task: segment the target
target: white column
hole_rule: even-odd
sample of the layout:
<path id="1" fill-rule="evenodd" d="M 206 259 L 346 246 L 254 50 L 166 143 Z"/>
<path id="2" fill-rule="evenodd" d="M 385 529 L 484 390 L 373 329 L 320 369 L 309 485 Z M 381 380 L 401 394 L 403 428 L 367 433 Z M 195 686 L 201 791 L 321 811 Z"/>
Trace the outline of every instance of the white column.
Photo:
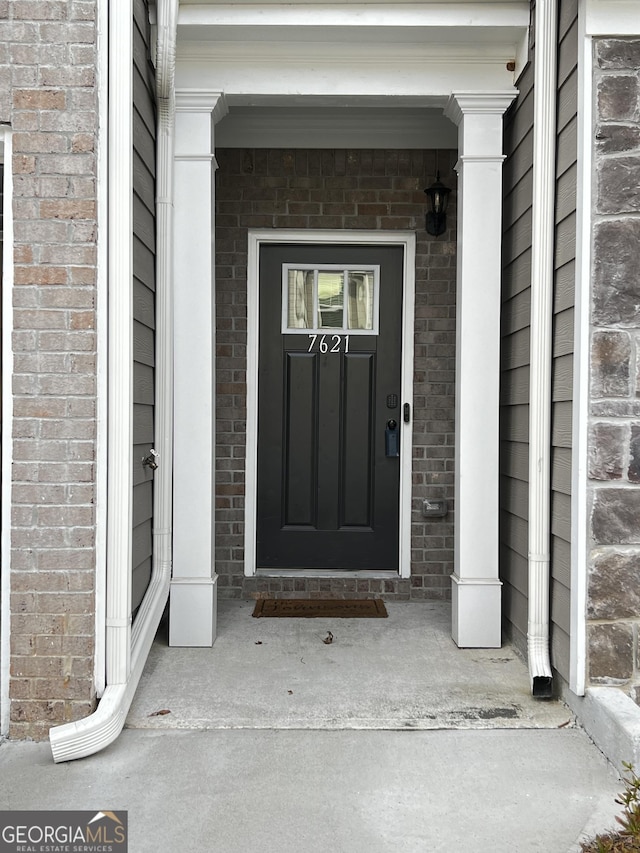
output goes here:
<path id="1" fill-rule="evenodd" d="M 216 579 L 214 563 L 215 457 L 215 311 L 214 250 L 214 125 L 227 112 L 221 93 L 178 92 L 176 96 L 174 308 L 174 472 L 173 571 L 170 595 L 169 643 L 173 646 L 211 646 L 216 637 Z"/>
<path id="2" fill-rule="evenodd" d="M 517 93 L 512 90 L 490 93 L 458 93 L 452 95 L 444 113 L 458 125 L 458 225 L 457 292 L 455 533 L 455 559 L 452 580 L 452 637 L 459 647 L 495 647 L 501 646 L 501 583 L 499 579 L 499 544 L 498 540 L 500 312 L 502 183 L 502 116 Z"/>

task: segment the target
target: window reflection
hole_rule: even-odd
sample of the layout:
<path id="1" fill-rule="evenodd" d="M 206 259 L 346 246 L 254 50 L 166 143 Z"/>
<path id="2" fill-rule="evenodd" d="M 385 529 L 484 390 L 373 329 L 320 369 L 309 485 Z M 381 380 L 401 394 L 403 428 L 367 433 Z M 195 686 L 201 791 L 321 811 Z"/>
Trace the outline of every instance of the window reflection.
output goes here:
<path id="1" fill-rule="evenodd" d="M 314 274 L 313 270 L 288 270 L 288 328 L 310 329 L 315 327 L 313 291 Z"/>
<path id="2" fill-rule="evenodd" d="M 331 272 L 319 271 L 318 276 L 318 290 L 319 328 L 343 328 L 344 299 L 344 272 Z"/>
<path id="3" fill-rule="evenodd" d="M 379 271 L 377 267 L 361 269 L 356 266 L 325 268 L 319 267 L 285 265 L 284 270 L 282 318 L 282 332 L 333 330 L 346 332 L 378 333 L 378 305 Z"/>
<path id="4" fill-rule="evenodd" d="M 357 329 L 368 330 L 373 329 L 374 279 L 373 274 L 367 271 L 350 271 L 348 278 L 348 326 L 350 330 Z"/>

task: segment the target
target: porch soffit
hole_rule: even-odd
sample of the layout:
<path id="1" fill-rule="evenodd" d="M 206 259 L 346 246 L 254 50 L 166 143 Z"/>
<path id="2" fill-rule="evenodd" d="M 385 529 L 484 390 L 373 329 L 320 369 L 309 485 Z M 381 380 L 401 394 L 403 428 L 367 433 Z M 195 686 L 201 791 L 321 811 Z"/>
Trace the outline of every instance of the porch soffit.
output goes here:
<path id="1" fill-rule="evenodd" d="M 224 92 L 230 103 L 251 103 L 250 96 L 289 95 L 320 97 L 422 97 L 413 106 L 439 106 L 445 101 L 433 102 L 433 97 L 446 98 L 455 90 L 506 88 L 512 84 L 524 55 L 529 21 L 529 0 L 500 0 L 489 2 L 318 3 L 309 1 L 301 3 L 180 3 L 178 24 L 177 85 L 182 88 L 212 87 Z"/>
<path id="2" fill-rule="evenodd" d="M 301 106 L 235 106 L 231 103 L 228 113 L 216 127 L 216 143 L 217 147 L 316 148 L 384 149 L 401 148 L 457 148 L 457 127 L 442 114 L 442 109 L 404 107 L 397 104 L 390 108 Z"/>
<path id="3" fill-rule="evenodd" d="M 214 3 L 197 1 L 179 5 L 176 81 L 177 90 L 222 92 L 230 113 L 219 128 L 218 144 L 232 146 L 257 144 L 293 147 L 317 146 L 380 147 L 456 147 L 457 131 L 442 112 L 452 92 L 510 90 L 525 56 L 529 21 L 529 0 L 495 0 L 491 2 L 372 2 L 296 3 L 254 2 Z"/>

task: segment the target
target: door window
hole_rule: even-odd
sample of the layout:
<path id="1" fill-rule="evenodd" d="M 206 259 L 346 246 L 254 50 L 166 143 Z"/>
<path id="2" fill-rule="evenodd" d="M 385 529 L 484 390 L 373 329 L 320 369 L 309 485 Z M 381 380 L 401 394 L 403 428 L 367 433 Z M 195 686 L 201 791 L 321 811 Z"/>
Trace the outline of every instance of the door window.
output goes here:
<path id="1" fill-rule="evenodd" d="M 378 308 L 379 286 L 379 266 L 372 267 L 333 265 L 301 265 L 283 264 L 282 310 L 282 333 L 289 334 L 329 331 L 341 333 L 377 335 L 379 326 Z"/>

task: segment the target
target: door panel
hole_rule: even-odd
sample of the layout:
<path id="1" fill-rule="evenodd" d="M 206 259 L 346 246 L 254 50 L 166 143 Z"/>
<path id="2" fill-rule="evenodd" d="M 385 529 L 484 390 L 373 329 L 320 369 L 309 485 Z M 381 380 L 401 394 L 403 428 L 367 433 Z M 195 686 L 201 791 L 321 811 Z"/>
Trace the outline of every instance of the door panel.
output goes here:
<path id="1" fill-rule="evenodd" d="M 316 422 L 317 378 L 318 372 L 317 358 L 314 354 L 290 352 L 285 354 L 287 370 L 284 396 L 287 406 L 284 432 L 287 438 L 284 448 L 286 463 L 283 486 L 285 511 L 284 526 L 305 525 L 315 527 L 317 522 L 316 493 L 317 489 L 316 468 L 316 447 L 317 441 Z"/>
<path id="2" fill-rule="evenodd" d="M 390 419 L 401 422 L 400 388 L 403 249 L 399 246 L 384 246 L 272 244 L 260 247 L 260 301 L 258 407 L 257 567 L 292 569 L 398 569 L 399 457 L 385 454 L 385 427 Z M 379 286 L 374 301 L 372 285 L 374 268 L 379 271 Z M 301 264 L 304 273 L 290 270 Z"/>
<path id="3" fill-rule="evenodd" d="M 342 449 L 340 493 L 342 497 L 340 527 L 372 527 L 373 443 L 372 433 L 375 367 L 374 355 L 370 353 L 350 353 L 344 357 L 344 389 L 341 445 Z"/>

